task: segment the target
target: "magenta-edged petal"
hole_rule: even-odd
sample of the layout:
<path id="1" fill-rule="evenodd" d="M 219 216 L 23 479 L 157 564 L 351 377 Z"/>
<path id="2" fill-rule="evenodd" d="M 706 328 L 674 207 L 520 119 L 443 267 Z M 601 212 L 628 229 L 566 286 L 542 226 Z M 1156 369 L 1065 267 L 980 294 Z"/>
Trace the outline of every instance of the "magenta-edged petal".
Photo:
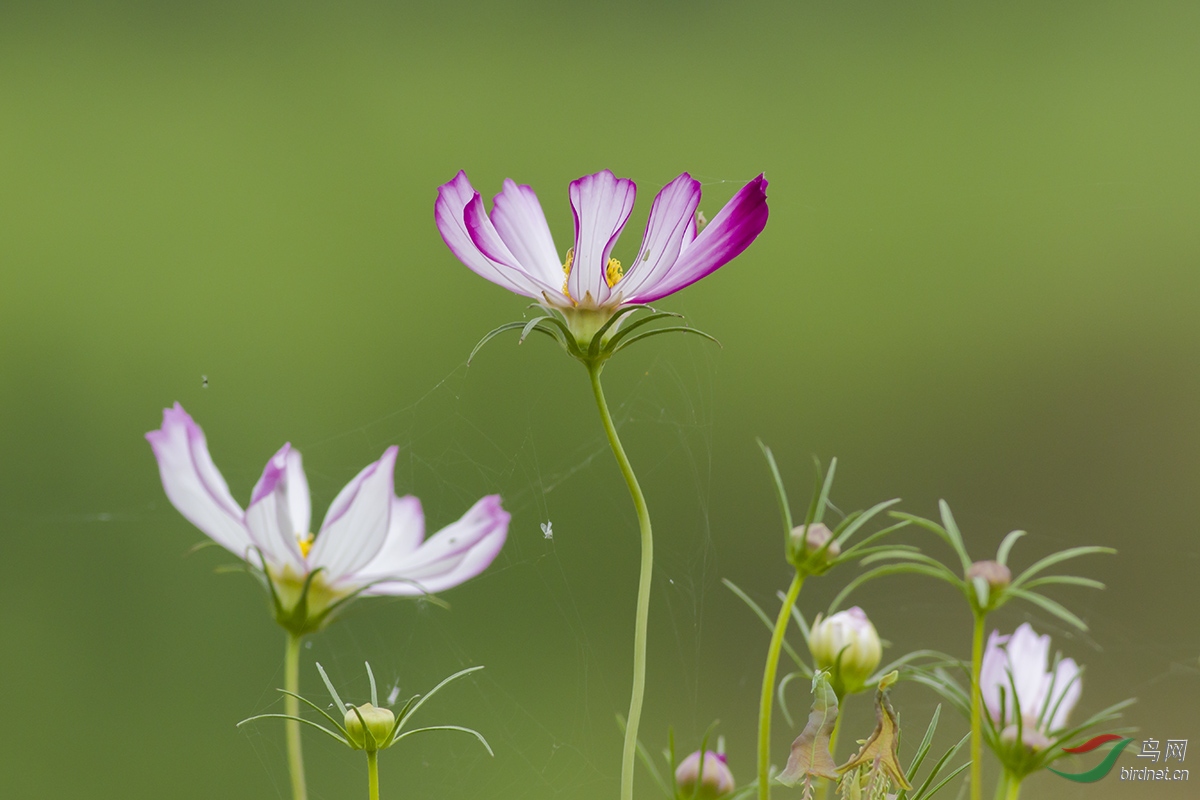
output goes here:
<path id="1" fill-rule="evenodd" d="M 569 192 L 575 223 L 575 237 L 574 258 L 568 281 L 570 296 L 580 305 L 602 305 L 607 302 L 612 292 L 605 279 L 607 263 L 613 248 L 632 210 L 636 194 L 636 187 L 632 180 L 617 178 L 609 169 L 596 174 L 582 177 L 571 183 Z"/>
<path id="2" fill-rule="evenodd" d="M 520 264 L 531 274 L 536 276 L 542 283 L 552 287 L 560 287 L 564 279 L 561 258 L 555 247 L 543 210 L 533 189 L 527 185 L 519 185 L 510 179 L 506 179 L 501 192 L 495 196 L 490 219 L 497 233 Z"/>
<path id="3" fill-rule="evenodd" d="M 226 483 L 210 457 L 203 431 L 177 402 L 172 409 L 164 409 L 162 428 L 145 434 L 158 463 L 163 487 L 173 506 L 188 520 L 217 543 L 241 558 L 246 558 L 253 543 L 245 524 L 243 511 L 233 498 Z"/>
<path id="4" fill-rule="evenodd" d="M 499 495 L 489 495 L 481 499 L 457 521 L 446 527 L 422 544 L 418 550 L 390 563 L 374 562 L 369 572 L 365 570 L 354 578 L 356 583 L 371 584 L 365 593 L 381 595 L 412 596 L 442 591 L 466 581 L 484 571 L 498 555 L 506 539 L 510 516 L 502 507 Z"/>
<path id="5" fill-rule="evenodd" d="M 288 442 L 269 462 L 252 493 L 251 504 L 255 503 L 264 495 L 275 490 L 277 484 L 282 483 L 286 496 L 286 509 L 293 533 L 304 535 L 311 531 L 311 500 L 308 482 L 303 469 L 301 454 L 292 448 Z"/>
<path id="6" fill-rule="evenodd" d="M 481 196 L 476 194 L 464 209 L 464 221 L 472 241 L 481 253 L 506 274 L 513 283 L 522 287 L 520 293 L 533 297 L 541 297 L 542 293 L 548 291 L 557 291 L 556 286 L 548 282 L 539 274 L 540 270 L 527 268 L 508 247 L 499 234 L 486 212 Z"/>
<path id="7" fill-rule="evenodd" d="M 746 249 L 765 227 L 769 213 L 766 198 L 767 181 L 761 174 L 745 186 L 731 199 L 689 245 L 683 248 L 676 262 L 653 282 L 642 286 L 637 293 L 625 293 L 624 302 L 651 302 L 673 293 L 701 279 L 727 263 Z"/>
<path id="8" fill-rule="evenodd" d="M 656 285 L 675 263 L 689 235 L 695 237 L 695 213 L 700 201 L 701 185 L 688 174 L 684 172 L 662 189 L 657 195 L 651 208 L 641 249 L 636 259 L 625 271 L 625 275 L 616 288 L 624 297 L 637 297 L 643 287 Z"/>
<path id="9" fill-rule="evenodd" d="M 381 566 L 403 563 L 410 558 L 423 542 L 425 534 L 424 514 L 419 499 L 411 495 L 393 498 L 388 532 L 384 543 L 375 557 L 357 572 L 361 574 L 372 574 L 386 572 Z"/>
<path id="10" fill-rule="evenodd" d="M 332 503 L 309 555 L 308 562 L 310 569 L 324 568 L 326 581 L 332 584 L 362 568 L 378 553 L 387 536 L 394 489 L 393 477 L 398 448 L 393 446 L 386 450 L 380 460 L 367 466 L 341 491 Z"/>
<path id="11" fill-rule="evenodd" d="M 308 484 L 302 468 L 300 454 L 286 443 L 269 461 L 254 488 L 250 505 L 246 512 L 246 524 L 252 537 L 270 565 L 279 568 L 290 567 L 299 575 L 307 571 L 296 537 L 308 534 L 311 513 Z"/>
<path id="12" fill-rule="evenodd" d="M 439 187 L 435 208 L 435 220 L 439 231 L 447 246 L 462 263 L 481 276 L 513 292 L 527 296 L 538 296 L 532 289 L 531 281 L 514 272 L 511 268 L 500 266 L 483 254 L 472 240 L 464 218 L 464 212 L 469 203 L 478 196 L 462 170 L 451 181 Z"/>

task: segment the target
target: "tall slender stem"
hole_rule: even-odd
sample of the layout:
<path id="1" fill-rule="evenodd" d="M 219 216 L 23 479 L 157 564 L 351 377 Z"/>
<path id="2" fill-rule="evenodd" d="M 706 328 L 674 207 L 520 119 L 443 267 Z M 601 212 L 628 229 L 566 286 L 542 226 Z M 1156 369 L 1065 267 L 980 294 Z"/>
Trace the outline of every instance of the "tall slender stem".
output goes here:
<path id="1" fill-rule="evenodd" d="M 621 800 L 632 800 L 637 741 L 646 681 L 646 654 L 649 606 L 653 559 L 653 543 L 650 518 L 642 491 L 621 443 L 606 403 L 600 380 L 601 365 L 591 364 L 588 369 L 595 398 L 609 443 L 627 484 L 637 514 L 640 530 L 641 554 L 635 625 L 633 684 L 623 747 L 621 778 Z"/>
<path id="2" fill-rule="evenodd" d="M 307 800 L 307 796 L 301 740 L 300 723 L 294 719 L 285 720 L 285 728 L 288 762 L 291 779 L 293 800 Z M 299 659 L 302 636 L 288 633 L 285 654 L 285 689 L 294 694 L 299 694 Z M 290 694 L 285 696 L 285 713 L 292 717 L 298 717 L 300 713 L 298 698 Z"/>
<path id="3" fill-rule="evenodd" d="M 1021 779 L 1011 774 L 1006 774 L 1006 792 L 1003 800 L 1019 800 L 1019 796 L 1021 785 Z"/>
<path id="4" fill-rule="evenodd" d="M 972 645 L 971 680 L 971 800 L 982 800 L 982 754 L 983 744 L 981 710 L 982 705 L 980 677 L 983 648 L 983 638 L 986 615 L 977 611 L 974 616 L 974 625 Z"/>
<path id="5" fill-rule="evenodd" d="M 804 579 L 798 570 L 792 581 L 773 630 L 763 677 L 760 707 L 758 744 L 758 795 L 761 800 L 769 800 L 770 794 L 769 774 L 770 756 L 770 731 L 774 692 L 779 658 L 786 629 L 794 606 Z"/>
<path id="6" fill-rule="evenodd" d="M 377 765 L 378 751 L 367 751 L 368 767 L 369 791 L 369 800 L 379 800 L 378 763 Z"/>

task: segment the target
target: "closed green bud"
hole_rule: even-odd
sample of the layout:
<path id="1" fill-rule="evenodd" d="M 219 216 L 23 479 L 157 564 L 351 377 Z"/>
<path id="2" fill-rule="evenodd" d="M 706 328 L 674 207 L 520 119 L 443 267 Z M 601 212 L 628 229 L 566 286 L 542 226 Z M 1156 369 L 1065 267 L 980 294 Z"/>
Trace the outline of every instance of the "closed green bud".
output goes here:
<path id="1" fill-rule="evenodd" d="M 848 693 L 858 692 L 879 665 L 882 655 L 882 646 L 879 636 L 863 610 L 857 606 L 850 609 L 836 613 L 825 619 L 818 617 L 810 632 L 808 644 L 816 669 L 828 671 L 830 675 L 830 682 L 839 698 Z"/>
<path id="2" fill-rule="evenodd" d="M 356 749 L 371 751 L 382 749 L 390 744 L 388 739 L 395 724 L 395 716 L 390 709 L 376 707 L 369 703 L 347 710 L 344 721 L 346 730 L 352 745 Z"/>

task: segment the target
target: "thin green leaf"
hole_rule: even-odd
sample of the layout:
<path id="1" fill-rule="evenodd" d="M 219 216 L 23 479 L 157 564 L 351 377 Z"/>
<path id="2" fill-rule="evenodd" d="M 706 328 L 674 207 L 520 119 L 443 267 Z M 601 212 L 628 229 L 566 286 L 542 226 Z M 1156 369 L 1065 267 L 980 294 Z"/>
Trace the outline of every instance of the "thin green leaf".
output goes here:
<path id="1" fill-rule="evenodd" d="M 811 635 L 810 628 L 796 604 L 791 607 L 791 616 L 799 628 L 806 642 L 808 641 Z M 777 595 L 783 603 L 787 596 L 782 592 L 778 592 Z M 807 677 L 812 678 L 811 670 Z"/>
<path id="2" fill-rule="evenodd" d="M 898 564 L 889 564 L 874 568 L 858 576 L 844 587 L 830 604 L 827 615 L 831 615 L 837 610 L 848 595 L 861 585 L 873 579 L 889 575 L 908 573 L 921 574 L 951 583 L 957 588 L 962 589 L 962 582 L 955 578 L 948 578 L 944 566 L 940 571 L 924 564 L 912 563 L 900 563 Z"/>
<path id="3" fill-rule="evenodd" d="M 937 534 L 941 538 L 954 550 L 961 560 L 964 575 L 971 563 L 965 558 L 965 554 L 948 531 L 940 525 L 925 518 L 903 512 L 891 511 L 888 515 L 894 518 L 904 520 Z"/>
<path id="4" fill-rule="evenodd" d="M 785 539 L 791 535 L 793 524 L 789 503 L 782 479 L 771 449 L 763 443 L 762 439 L 756 439 L 766 459 L 770 470 L 776 492 L 777 500 L 785 529 Z"/>
<path id="5" fill-rule="evenodd" d="M 838 561 L 847 560 L 862 552 L 861 550 L 890 534 L 911 524 L 909 520 L 904 520 L 895 524 L 882 529 L 870 535 L 843 551 L 839 557 Z M 918 550 L 920 549 L 910 545 L 892 545 L 897 548 Z"/>
<path id="6" fill-rule="evenodd" d="M 475 356 L 482 348 L 485 345 L 498 335 L 507 331 L 523 328 L 527 324 L 523 321 L 518 321 L 504 324 L 488 332 L 475 346 L 468 357 L 467 364 L 469 365 Z"/>
<path id="7" fill-rule="evenodd" d="M 832 458 L 823 483 L 814 516 L 809 520 L 809 524 L 816 523 L 821 523 L 828 503 L 828 499 L 832 486 L 837 465 L 837 458 Z M 828 543 L 824 546 L 828 548 Z"/>
<path id="8" fill-rule="evenodd" d="M 839 547 L 864 525 L 880 512 L 900 502 L 900 498 L 895 498 L 890 500 L 881 502 L 863 512 L 849 525 L 840 533 L 836 540 Z"/>
<path id="9" fill-rule="evenodd" d="M 908 545 L 882 545 L 875 547 L 870 547 L 854 551 L 853 555 L 858 557 L 865 565 L 889 559 L 902 559 L 901 553 L 921 553 L 920 548 Z"/>
<path id="10" fill-rule="evenodd" d="M 935 709 L 922 740 L 906 774 L 911 784 L 915 781 L 917 772 L 929 751 L 940 716 L 941 705 L 939 704 Z M 896 800 L 905 800 L 906 790 L 901 790 Z"/>
<path id="11" fill-rule="evenodd" d="M 371 704 L 378 708 L 379 704 L 376 681 L 369 662 L 364 662 L 365 664 L 369 679 L 370 687 Z"/>
<path id="12" fill-rule="evenodd" d="M 964 575 L 972 563 L 965 549 L 961 532 L 958 528 L 948 504 L 945 500 L 939 500 L 939 507 L 944 528 L 952 541 L 952 545 L 961 559 Z"/>
<path id="13" fill-rule="evenodd" d="M 1048 576 L 1034 579 L 1024 584 L 1022 588 L 1028 590 L 1045 585 L 1052 585 L 1056 584 L 1081 586 L 1089 588 L 1100 589 L 1106 588 L 1102 582 L 1087 578 L 1077 576 L 1063 575 L 1057 576 Z"/>
<path id="14" fill-rule="evenodd" d="M 750 607 L 764 624 L 768 630 L 773 632 L 775 623 L 766 614 L 744 591 L 727 579 L 722 579 L 723 583 Z M 802 668 L 806 667 L 803 660 L 785 639 L 782 643 L 783 649 L 796 664 Z"/>
<path id="15" fill-rule="evenodd" d="M 932 689 L 940 695 L 966 717 L 970 718 L 970 701 L 968 696 L 960 686 L 946 675 L 937 673 L 931 674 L 915 669 L 908 679 Z"/>
<path id="16" fill-rule="evenodd" d="M 934 650 L 922 649 L 905 654 L 895 659 L 886 665 L 877 669 L 875 673 L 867 680 L 865 685 L 873 685 L 883 676 L 893 671 L 903 667 L 907 668 L 910 663 L 920 658 L 932 658 L 937 659 L 933 664 L 916 667 L 910 669 L 927 669 L 932 666 L 951 665 L 956 665 L 958 661 L 945 654 Z M 906 669 L 905 678 L 907 678 L 909 669 Z"/>
<path id="17" fill-rule="evenodd" d="M 617 345 L 633 331 L 648 324 L 664 318 L 682 318 L 684 315 L 673 312 L 656 311 L 648 306 L 642 306 L 643 308 L 650 309 L 652 314 L 637 320 L 622 328 L 605 343 L 608 348 L 612 348 Z M 593 357 L 599 355 L 601 341 L 617 317 L 613 317 L 600 329 L 594 337 L 589 348 L 589 355 Z"/>
<path id="18" fill-rule="evenodd" d="M 970 738 L 970 733 L 966 733 L 958 742 L 948 749 L 934 765 L 926 779 L 914 797 L 914 800 L 930 796 L 940 789 L 944 784 L 970 765 L 970 760 L 952 771 L 947 778 L 932 789 L 928 790 L 932 781 L 936 779 L 948 761 L 952 759 L 966 744 Z"/>
<path id="19" fill-rule="evenodd" d="M 614 354 L 644 339 L 661 334 L 677 332 L 697 335 L 723 347 L 715 337 L 698 329 L 687 326 L 668 326 L 637 334 L 624 340 L 611 351 Z"/>
<path id="20" fill-rule="evenodd" d="M 348 709 L 347 705 L 343 703 L 332 683 L 321 665 L 317 661 L 316 667 L 326 687 L 334 701 L 336 707 L 342 714 L 346 713 Z"/>
<path id="21" fill-rule="evenodd" d="M 990 609 L 990 588 L 986 579 L 978 575 L 970 580 L 970 586 L 973 590 L 973 594 L 979 609 Z"/>
<path id="22" fill-rule="evenodd" d="M 523 328 L 518 340 L 518 344 L 523 343 L 531 331 L 542 321 L 550 319 L 549 315 L 544 315 L 542 316 L 536 317 L 527 322 Z"/>
<path id="23" fill-rule="evenodd" d="M 1047 556 L 1036 562 L 1014 579 L 1010 588 L 1018 588 L 1039 572 L 1048 567 L 1066 560 L 1090 554 L 1116 554 L 1116 549 L 1100 546 L 1082 546 L 1067 549 Z"/>
<path id="24" fill-rule="evenodd" d="M 913 800 L 925 800 L 937 793 L 971 765 L 971 760 L 968 761 L 957 767 L 942 780 L 926 793 L 921 793 L 914 797 Z"/>
<path id="25" fill-rule="evenodd" d="M 394 741 L 396 734 L 406 720 L 414 705 L 420 698 L 420 694 L 415 694 L 407 700 L 405 704 L 395 716 L 395 721 L 386 739 L 389 743 Z"/>
<path id="26" fill-rule="evenodd" d="M 451 725 L 439 725 L 435 726 L 430 726 L 414 729 L 402 733 L 395 737 L 394 741 L 398 741 L 409 736 L 432 731 L 454 731 L 466 733 L 471 735 L 478 739 L 490 755 L 494 757 L 494 752 L 482 734 L 473 729 L 461 726 Z"/>
<path id="27" fill-rule="evenodd" d="M 459 671 L 451 675 L 444 679 L 426 694 L 418 699 L 406 716 L 411 717 L 423 704 L 437 693 L 442 688 L 453 681 L 484 668 L 483 664 Z M 396 740 L 402 737 L 395 736 Z"/>
<path id="28" fill-rule="evenodd" d="M 288 695 L 297 699 L 309 706 L 321 714 L 328 720 L 344 735 L 348 735 L 342 723 L 329 714 L 322 708 L 306 698 L 296 693 L 283 689 L 277 689 L 283 694 Z"/>
<path id="29" fill-rule="evenodd" d="M 1018 539 L 1027 533 L 1022 530 L 1014 530 L 1005 536 L 997 552 L 997 562 L 1003 565 L 1007 565 L 1007 560 L 1012 548 Z"/>
<path id="30" fill-rule="evenodd" d="M 890 555 L 891 558 L 897 561 L 921 563 L 941 572 L 945 580 L 952 583 L 964 591 L 966 590 L 966 582 L 954 573 L 940 561 L 917 550 L 901 550 Z M 871 564 L 889 557 L 883 554 L 877 555 L 873 554 L 862 559 L 864 565 Z"/>
<path id="31" fill-rule="evenodd" d="M 793 671 L 784 676 L 779 685 L 777 691 L 777 699 L 783 714 L 790 729 L 795 727 L 795 721 L 786 702 L 785 693 L 786 687 L 792 680 L 800 677 L 804 677 L 811 680 L 812 676 L 811 672 L 807 675 L 800 671 Z"/>
<path id="32" fill-rule="evenodd" d="M 1082 631 L 1088 631 L 1088 626 L 1081 619 L 1060 604 L 1042 595 L 1022 589 L 1017 589 L 1010 586 L 1007 591 L 1008 594 L 1033 603 L 1048 612 L 1067 622 Z"/>
<path id="33" fill-rule="evenodd" d="M 253 716 L 237 723 L 237 728 L 248 722 L 264 719 L 275 718 L 296 721 L 313 727 L 325 733 L 345 745 L 350 746 L 349 741 L 338 734 L 313 721 L 285 714 L 277 714 L 273 713 Z"/>

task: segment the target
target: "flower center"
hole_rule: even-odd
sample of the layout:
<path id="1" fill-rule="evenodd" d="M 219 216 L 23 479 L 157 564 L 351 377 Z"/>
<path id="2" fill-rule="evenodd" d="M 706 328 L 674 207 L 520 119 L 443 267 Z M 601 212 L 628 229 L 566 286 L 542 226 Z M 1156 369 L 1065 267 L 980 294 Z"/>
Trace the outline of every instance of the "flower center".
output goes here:
<path id="1" fill-rule="evenodd" d="M 310 532 L 306 533 L 307 534 L 295 533 L 298 545 L 303 558 L 307 558 L 314 542 L 314 534 Z"/>
<path id="2" fill-rule="evenodd" d="M 620 261 L 614 258 L 610 258 L 607 264 L 605 277 L 607 285 L 611 288 L 615 286 L 623 277 L 623 269 Z"/>

